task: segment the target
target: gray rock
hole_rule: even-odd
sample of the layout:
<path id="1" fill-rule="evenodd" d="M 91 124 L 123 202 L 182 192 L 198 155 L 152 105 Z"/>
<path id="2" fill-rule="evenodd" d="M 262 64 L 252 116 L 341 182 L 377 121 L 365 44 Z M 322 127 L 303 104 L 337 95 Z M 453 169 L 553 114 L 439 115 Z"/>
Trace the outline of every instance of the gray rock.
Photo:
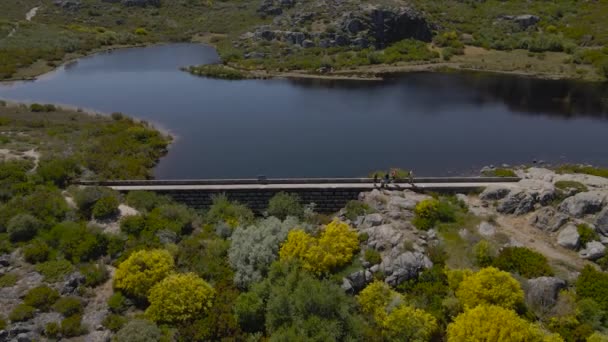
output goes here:
<path id="1" fill-rule="evenodd" d="M 401 254 L 396 259 L 385 258 L 381 264 L 381 268 L 386 276 L 385 281 L 388 284 L 392 286 L 396 286 L 407 280 L 414 278 L 423 270 L 431 268 L 434 264 L 424 254 L 417 252 L 406 252 Z"/>
<path id="2" fill-rule="evenodd" d="M 9 336 L 9 335 L 8 331 L 4 330 L 0 330 L 0 341 L 4 341 L 8 340 Z"/>
<path id="3" fill-rule="evenodd" d="M 352 34 L 356 34 L 366 29 L 365 25 L 361 20 L 357 18 L 352 18 L 354 19 L 347 19 L 344 23 L 344 30 Z"/>
<path id="4" fill-rule="evenodd" d="M 509 214 L 522 215 L 530 212 L 534 210 L 535 199 L 532 195 L 528 193 L 523 190 L 518 191 L 509 193 L 507 197 L 501 201 L 497 208 L 497 211 L 504 214 Z"/>
<path id="5" fill-rule="evenodd" d="M 601 242 L 597 241 L 593 241 L 586 244 L 585 248 L 579 252 L 579 256 L 584 259 L 592 260 L 596 260 L 606 255 L 606 248 Z"/>
<path id="6" fill-rule="evenodd" d="M 608 236 L 608 206 L 601 211 L 597 217 L 595 222 L 596 230 L 601 234 L 605 236 Z"/>
<path id="7" fill-rule="evenodd" d="M 373 273 L 377 273 L 380 269 L 380 265 L 373 265 L 369 270 Z"/>
<path id="8" fill-rule="evenodd" d="M 9 337 L 14 338 L 21 334 L 27 334 L 35 331 L 36 327 L 34 323 L 30 321 L 26 321 L 28 322 L 19 322 L 11 324 L 11 326 L 7 329 Z"/>
<path id="9" fill-rule="evenodd" d="M 303 48 L 311 48 L 315 47 L 315 43 L 312 41 L 307 39 L 303 41 L 302 42 L 301 44 Z"/>
<path id="10" fill-rule="evenodd" d="M 29 335 L 25 333 L 22 333 L 17 336 L 17 342 L 31 342 L 32 340 Z"/>
<path id="11" fill-rule="evenodd" d="M 378 226 L 382 224 L 384 220 L 382 215 L 378 213 L 374 213 L 366 216 L 365 217 L 363 223 L 365 225 L 368 227 L 373 227 Z"/>
<path id="12" fill-rule="evenodd" d="M 266 57 L 266 54 L 261 52 L 252 52 L 244 54 L 244 58 L 247 59 L 262 59 Z"/>
<path id="13" fill-rule="evenodd" d="M 579 235 L 577 227 L 573 225 L 568 225 L 560 232 L 557 238 L 557 243 L 561 246 L 570 249 L 577 249 L 579 245 L 580 239 L 580 235 Z"/>
<path id="14" fill-rule="evenodd" d="M 145 7 L 149 6 L 156 7 L 160 7 L 161 5 L 161 0 L 122 0 L 121 2 L 124 6 L 131 7 Z"/>
<path id="15" fill-rule="evenodd" d="M 558 212 L 554 209 L 550 207 L 545 207 L 537 211 L 530 219 L 530 223 L 536 227 L 546 232 L 555 232 L 559 230 L 562 226 L 568 222 L 569 218 L 568 216 L 562 213 Z"/>
<path id="16" fill-rule="evenodd" d="M 479 224 L 478 229 L 479 234 L 485 237 L 490 237 L 496 234 L 496 227 L 493 225 L 485 221 L 484 221 Z"/>
<path id="17" fill-rule="evenodd" d="M 177 234 L 173 231 L 165 229 L 156 232 L 156 236 L 159 240 L 159 242 L 163 244 L 176 243 L 179 239 Z"/>
<path id="18" fill-rule="evenodd" d="M 112 334 L 111 331 L 107 330 L 98 330 L 90 333 L 84 336 L 84 342 L 107 342 L 111 341 Z"/>
<path id="19" fill-rule="evenodd" d="M 527 29 L 527 28 L 535 25 L 540 21 L 540 17 L 533 15 L 528 14 L 526 15 L 521 15 L 517 16 L 512 20 L 516 23 L 519 24 L 522 28 Z"/>
<path id="20" fill-rule="evenodd" d="M 487 201 L 499 200 L 505 198 L 512 190 L 512 188 L 498 185 L 490 185 L 479 195 L 480 199 Z"/>
<path id="21" fill-rule="evenodd" d="M 262 16 L 275 16 L 279 15 L 283 13 L 280 2 L 277 2 L 273 0 L 263 0 L 257 10 L 258 13 Z"/>
<path id="22" fill-rule="evenodd" d="M 1 256 L 0 257 L 0 266 L 4 267 L 8 267 L 11 265 L 11 261 L 10 254 L 5 254 Z"/>
<path id="23" fill-rule="evenodd" d="M 351 283 L 347 278 L 343 278 L 343 282 L 341 286 L 341 287 L 345 292 L 349 293 L 353 293 L 355 292 Z"/>
<path id="24" fill-rule="evenodd" d="M 54 0 L 53 3 L 54 5 L 66 10 L 77 10 L 81 8 L 82 4 L 80 0 Z"/>
<path id="25" fill-rule="evenodd" d="M 346 277 L 349 280 L 352 287 L 355 292 L 357 292 L 363 289 L 368 284 L 372 282 L 374 278 L 371 272 L 367 270 L 360 270 L 362 271 L 355 272 Z"/>
<path id="26" fill-rule="evenodd" d="M 382 225 L 367 229 L 364 230 L 369 236 L 367 243 L 368 247 L 381 251 L 390 249 L 395 246 L 399 244 L 403 236 L 403 234 L 396 229 L 390 223 Z"/>
<path id="27" fill-rule="evenodd" d="M 358 37 L 360 38 L 357 38 L 352 41 L 352 45 L 357 48 L 362 49 L 368 48 L 370 44 L 369 43 L 368 39 L 362 37 Z"/>
<path id="28" fill-rule="evenodd" d="M 342 46 L 346 46 L 350 44 L 350 40 L 346 36 L 342 35 L 338 35 L 335 39 L 335 45 Z"/>
<path id="29" fill-rule="evenodd" d="M 558 209 L 562 212 L 578 218 L 580 218 L 588 214 L 593 214 L 601 210 L 607 193 L 598 191 L 590 191 L 588 192 L 579 193 L 571 197 L 567 198 L 559 205 Z"/>
<path id="30" fill-rule="evenodd" d="M 80 286 L 84 284 L 86 279 L 80 272 L 74 272 L 66 277 L 64 282 L 60 288 L 60 293 L 63 295 L 74 294 L 78 288 Z"/>
<path id="31" fill-rule="evenodd" d="M 332 41 L 329 39 L 321 39 L 319 42 L 319 47 L 324 48 L 328 48 L 333 46 Z"/>
<path id="32" fill-rule="evenodd" d="M 561 279 L 553 277 L 542 277 L 538 278 L 527 280 L 526 293 L 526 302 L 533 307 L 544 311 L 552 308 L 556 304 L 559 292 L 566 287 L 566 282 Z"/>

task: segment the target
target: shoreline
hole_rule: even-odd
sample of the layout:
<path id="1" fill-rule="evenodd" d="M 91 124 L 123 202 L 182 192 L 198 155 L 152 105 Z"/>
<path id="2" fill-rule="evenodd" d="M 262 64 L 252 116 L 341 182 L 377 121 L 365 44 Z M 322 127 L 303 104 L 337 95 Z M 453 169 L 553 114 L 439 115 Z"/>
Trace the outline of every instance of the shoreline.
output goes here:
<path id="1" fill-rule="evenodd" d="M 360 66 L 350 70 L 342 69 L 323 74 L 310 72 L 302 70 L 295 70 L 284 72 L 260 69 L 256 70 L 248 70 L 229 65 L 233 69 L 250 74 L 252 79 L 280 79 L 307 80 L 312 79 L 332 81 L 381 81 L 403 74 L 419 72 L 444 72 L 449 71 L 476 72 L 500 75 L 507 75 L 525 77 L 546 80 L 563 80 L 596 83 L 603 83 L 607 80 L 593 79 L 581 77 L 570 77 L 566 75 L 520 70 L 505 70 L 467 66 L 465 62 L 448 62 L 441 61 L 433 62 L 412 64 L 394 65 L 383 64 Z M 0 81 L 0 85 L 19 82 L 36 81 L 53 74 L 69 64 L 81 59 L 116 50 L 139 48 L 183 43 L 190 44 L 199 44 L 209 46 L 217 50 L 216 46 L 209 42 L 203 42 L 192 40 L 188 42 L 169 42 L 147 43 L 121 46 L 111 46 L 93 50 L 86 54 L 70 57 L 46 71 L 26 77 L 14 77 Z M 184 69 L 192 66 L 183 66 Z M 27 67 L 21 70 L 28 70 Z"/>

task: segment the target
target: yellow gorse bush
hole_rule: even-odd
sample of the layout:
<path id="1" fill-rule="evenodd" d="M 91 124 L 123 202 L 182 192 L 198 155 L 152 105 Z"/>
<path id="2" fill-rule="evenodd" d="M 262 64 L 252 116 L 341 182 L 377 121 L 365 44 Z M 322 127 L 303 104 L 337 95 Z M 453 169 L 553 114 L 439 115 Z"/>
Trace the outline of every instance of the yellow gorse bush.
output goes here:
<path id="1" fill-rule="evenodd" d="M 537 326 L 519 317 L 515 311 L 498 306 L 482 304 L 472 309 L 466 311 L 455 318 L 454 322 L 448 325 L 447 332 L 447 342 L 454 342 L 489 341 L 498 342 L 556 342 L 563 341 L 558 335 L 545 333 Z"/>
<path id="2" fill-rule="evenodd" d="M 184 274 L 174 274 L 167 277 L 153 287 L 151 290 L 148 298 L 150 305 L 145 312 L 146 317 L 156 322 L 175 323 L 187 321 L 200 316 L 205 313 L 212 307 L 215 290 L 205 281 L 193 273 L 188 273 Z"/>
<path id="3" fill-rule="evenodd" d="M 480 270 L 480 271 L 464 278 L 458 287 L 456 292 L 456 296 L 461 302 L 465 308 L 473 308 L 481 304 L 496 305 L 508 308 L 513 308 L 518 304 L 523 302 L 524 294 L 518 281 L 511 276 L 508 272 L 501 271 L 493 267 L 489 267 Z"/>
<path id="4" fill-rule="evenodd" d="M 313 237 L 302 230 L 293 230 L 289 233 L 286 241 L 282 246 L 279 252 L 280 260 L 287 260 L 297 259 L 301 261 L 305 269 L 315 274 L 322 274 L 350 262 L 353 256 L 358 249 L 359 245 L 358 236 L 356 232 L 347 224 L 338 220 L 335 220 L 326 226 L 318 238 Z"/>
<path id="5" fill-rule="evenodd" d="M 119 265 L 116 271 L 114 279 L 114 287 L 122 291 L 128 295 L 141 298 L 146 298 L 151 288 L 157 283 L 169 275 L 174 270 L 174 261 L 169 251 L 162 249 L 156 249 L 154 250 L 144 250 L 135 252 L 126 260 Z"/>

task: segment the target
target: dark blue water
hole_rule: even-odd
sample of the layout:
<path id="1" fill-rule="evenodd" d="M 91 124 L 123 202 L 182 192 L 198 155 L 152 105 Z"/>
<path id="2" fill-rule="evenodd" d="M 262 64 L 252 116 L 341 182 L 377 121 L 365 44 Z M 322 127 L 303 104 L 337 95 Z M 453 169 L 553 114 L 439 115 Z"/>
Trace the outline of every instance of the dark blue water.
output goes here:
<path id="1" fill-rule="evenodd" d="M 584 162 L 608 166 L 608 90 L 606 85 L 563 81 L 546 81 L 500 75 L 415 73 L 382 82 L 335 82 L 274 80 L 225 81 L 195 77 L 178 70 L 180 66 L 217 62 L 218 58 L 213 49 L 198 45 L 176 44 L 116 51 L 86 58 L 32 82 L 0 84 L 0 98 L 22 101 L 66 104 L 106 112 L 120 111 L 156 123 L 178 137 L 168 156 L 162 159 L 156 170 L 157 178 L 213 178 L 250 177 L 263 174 L 270 177 L 287 176 L 362 176 L 374 169 L 393 167 L 413 168 L 418 175 L 443 175 L 468 173 L 488 164 L 529 163 L 535 159 L 550 162 Z"/>

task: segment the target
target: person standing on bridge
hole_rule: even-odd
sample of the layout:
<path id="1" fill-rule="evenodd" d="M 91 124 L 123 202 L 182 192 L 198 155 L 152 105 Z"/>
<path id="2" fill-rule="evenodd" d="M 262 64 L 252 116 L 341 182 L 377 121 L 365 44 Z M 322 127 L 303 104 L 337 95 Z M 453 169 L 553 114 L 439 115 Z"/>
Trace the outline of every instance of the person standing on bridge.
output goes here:
<path id="1" fill-rule="evenodd" d="M 408 173 L 408 180 L 411 187 L 414 188 L 416 187 L 414 183 L 414 174 L 413 170 L 410 170 Z"/>

